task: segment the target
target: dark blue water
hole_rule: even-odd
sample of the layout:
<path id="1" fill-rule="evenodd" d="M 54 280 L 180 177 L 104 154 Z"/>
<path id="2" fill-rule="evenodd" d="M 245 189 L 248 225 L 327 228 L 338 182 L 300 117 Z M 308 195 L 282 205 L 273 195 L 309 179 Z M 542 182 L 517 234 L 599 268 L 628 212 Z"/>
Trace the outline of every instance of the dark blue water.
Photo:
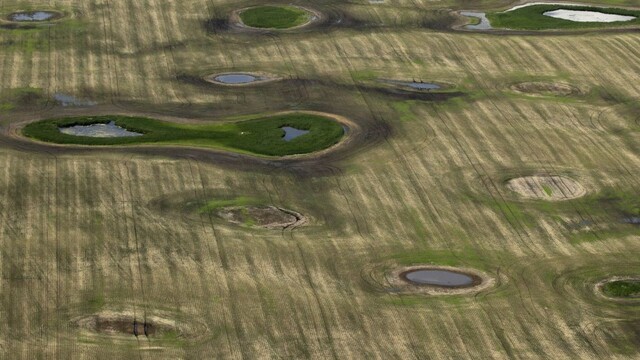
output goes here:
<path id="1" fill-rule="evenodd" d="M 285 136 L 284 134 L 283 140 L 288 141 L 290 141 L 296 138 L 306 134 L 310 132 L 309 130 L 302 130 L 287 126 L 280 128 L 285 131 Z"/>
<path id="2" fill-rule="evenodd" d="M 427 269 L 408 272 L 404 275 L 406 279 L 414 283 L 425 285 L 450 286 L 465 286 L 473 284 L 474 280 L 471 276 L 455 272 L 445 270 Z"/>

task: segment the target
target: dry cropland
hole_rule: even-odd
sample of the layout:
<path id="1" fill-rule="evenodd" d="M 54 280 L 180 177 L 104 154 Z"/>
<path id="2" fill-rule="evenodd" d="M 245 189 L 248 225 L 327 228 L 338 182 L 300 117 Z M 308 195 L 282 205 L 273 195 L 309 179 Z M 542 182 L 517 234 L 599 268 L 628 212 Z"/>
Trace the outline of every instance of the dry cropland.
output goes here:
<path id="1" fill-rule="evenodd" d="M 460 15 L 464 9 L 495 14 L 520 4 L 504 0 L 309 0 L 290 3 L 255 0 L 1 0 L 0 11 L 0 359 L 640 359 L 640 90 L 640 24 L 553 28 L 556 20 L 540 21 L 545 28 L 472 30 L 474 18 Z M 582 6 L 625 9 L 627 15 L 640 11 L 638 0 L 587 0 Z M 107 140 L 62 132 L 118 129 L 124 136 Z M 419 282 L 424 273 L 454 277 L 458 285 Z M 281 138 L 290 126 L 296 139 Z M 287 15 L 264 20 L 263 13 Z"/>

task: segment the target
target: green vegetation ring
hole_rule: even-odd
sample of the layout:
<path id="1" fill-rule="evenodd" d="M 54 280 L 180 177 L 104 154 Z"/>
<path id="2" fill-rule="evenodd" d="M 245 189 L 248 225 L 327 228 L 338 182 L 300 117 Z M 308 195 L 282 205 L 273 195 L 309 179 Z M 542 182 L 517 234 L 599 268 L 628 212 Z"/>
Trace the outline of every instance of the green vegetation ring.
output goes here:
<path id="1" fill-rule="evenodd" d="M 294 30 L 309 26 L 323 18 L 323 16 L 319 11 L 300 6 L 288 5 L 265 5 L 263 6 L 257 6 L 249 7 L 233 11 L 231 15 L 230 23 L 241 28 L 257 30 L 277 30 L 281 31 Z"/>
<path id="2" fill-rule="evenodd" d="M 626 276 L 617 276 L 602 280 L 595 285 L 595 289 L 596 293 L 610 300 L 627 301 L 640 301 L 640 277 Z"/>
<path id="3" fill-rule="evenodd" d="M 137 116 L 111 115 L 64 117 L 37 121 L 26 124 L 21 130 L 22 135 L 39 141 L 64 145 L 85 146 L 126 146 L 163 145 L 208 148 L 257 156 L 276 157 L 314 155 L 328 151 L 340 143 L 346 144 L 351 136 L 345 138 L 348 129 L 358 129 L 356 124 L 341 116 L 313 111 L 300 112 L 290 111 L 271 115 L 250 117 L 239 121 L 198 124 L 182 122 L 174 122 Z"/>

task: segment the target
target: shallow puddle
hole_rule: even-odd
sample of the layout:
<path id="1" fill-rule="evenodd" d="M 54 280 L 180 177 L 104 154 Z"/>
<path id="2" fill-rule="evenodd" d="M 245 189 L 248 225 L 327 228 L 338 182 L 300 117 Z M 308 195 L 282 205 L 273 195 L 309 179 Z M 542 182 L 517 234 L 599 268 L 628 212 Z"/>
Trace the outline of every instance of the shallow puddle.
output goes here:
<path id="1" fill-rule="evenodd" d="M 474 30 L 488 30 L 492 29 L 490 22 L 485 13 L 483 12 L 462 11 L 460 14 L 467 17 L 471 17 L 479 19 L 481 21 L 477 24 L 471 24 L 463 26 L 465 29 Z"/>
<path id="2" fill-rule="evenodd" d="M 254 82 L 262 80 L 260 77 L 248 74 L 236 73 L 238 74 L 225 74 L 214 77 L 215 81 L 226 84 L 245 84 Z"/>
<path id="3" fill-rule="evenodd" d="M 92 137 L 102 138 L 117 137 L 126 137 L 141 136 L 144 134 L 129 131 L 115 124 L 112 120 L 111 122 L 104 124 L 78 125 L 67 127 L 60 127 L 59 131 L 65 134 L 77 136 Z"/>
<path id="4" fill-rule="evenodd" d="M 309 130 L 303 130 L 287 126 L 285 126 L 281 128 L 285 131 L 285 134 L 283 138 L 284 141 L 290 141 L 301 136 L 306 134 L 310 132 Z"/>
<path id="5" fill-rule="evenodd" d="M 602 12 L 579 10 L 560 9 L 556 10 L 544 12 L 543 15 L 554 18 L 576 22 L 598 22 L 605 23 L 630 21 L 636 19 L 636 17 L 623 15 L 603 13 Z"/>
<path id="6" fill-rule="evenodd" d="M 32 12 L 20 12 L 12 14 L 8 17 L 11 21 L 24 22 L 30 22 L 43 21 L 48 20 L 55 17 L 56 13 L 45 11 L 36 11 Z"/>
<path id="7" fill-rule="evenodd" d="M 402 275 L 404 278 L 410 282 L 422 285 L 431 285 L 447 287 L 456 287 L 473 285 L 474 281 L 474 277 L 464 274 L 452 271 L 433 269 L 421 269 L 419 270 L 410 271 Z"/>
<path id="8" fill-rule="evenodd" d="M 440 84 L 426 82 L 420 81 L 412 81 L 390 80 L 380 80 L 380 81 L 400 87 L 403 87 L 418 90 L 435 90 L 443 88 Z"/>

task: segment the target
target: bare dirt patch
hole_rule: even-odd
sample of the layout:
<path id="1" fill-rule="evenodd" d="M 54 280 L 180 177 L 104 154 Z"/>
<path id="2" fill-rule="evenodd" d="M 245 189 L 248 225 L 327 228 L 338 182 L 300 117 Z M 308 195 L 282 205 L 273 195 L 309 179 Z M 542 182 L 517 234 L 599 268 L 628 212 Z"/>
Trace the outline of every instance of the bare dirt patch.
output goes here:
<path id="1" fill-rule="evenodd" d="M 389 272 L 385 278 L 390 287 L 389 291 L 396 293 L 408 293 L 432 295 L 456 295 L 474 293 L 487 289 L 495 284 L 495 279 L 483 272 L 474 269 L 432 265 L 411 265 L 397 268 Z M 472 279 L 470 283 L 458 286 L 435 285 L 429 284 L 420 284 L 412 281 L 407 278 L 407 274 L 420 270 L 437 270 L 466 276 Z"/>
<path id="2" fill-rule="evenodd" d="M 572 85 L 559 82 L 525 82 L 514 84 L 509 87 L 514 91 L 530 95 L 547 96 L 565 96 L 578 95 L 582 93 L 580 89 Z"/>
<path id="3" fill-rule="evenodd" d="M 80 329 L 95 334 L 111 336 L 129 336 L 133 338 L 143 336 L 150 337 L 161 337 L 170 334 L 174 336 L 180 336 L 183 332 L 170 320 L 154 316 L 147 317 L 146 320 L 138 319 L 131 313 L 124 313 L 108 312 L 107 311 L 84 317 L 73 321 Z"/>
<path id="4" fill-rule="evenodd" d="M 269 205 L 270 206 L 235 206 L 222 208 L 216 211 L 217 216 L 231 223 L 245 226 L 271 229 L 296 227 L 304 224 L 307 220 L 303 215 L 294 211 L 281 208 Z"/>
<path id="5" fill-rule="evenodd" d="M 535 175 L 533 176 L 526 176 L 511 179 L 506 182 L 506 187 L 515 192 L 524 198 L 557 201 L 572 199 L 586 195 L 586 189 L 577 181 L 564 176 L 554 175 Z"/>

